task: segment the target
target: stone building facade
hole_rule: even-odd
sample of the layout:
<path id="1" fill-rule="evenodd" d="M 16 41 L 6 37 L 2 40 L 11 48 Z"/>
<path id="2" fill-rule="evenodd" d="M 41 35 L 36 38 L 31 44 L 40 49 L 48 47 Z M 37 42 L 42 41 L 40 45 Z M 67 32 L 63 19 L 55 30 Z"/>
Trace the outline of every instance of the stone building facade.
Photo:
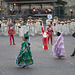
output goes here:
<path id="1" fill-rule="evenodd" d="M 66 6 L 65 11 L 66 16 L 70 17 L 71 15 L 71 13 L 70 8 L 72 11 L 72 15 L 74 19 L 75 17 L 75 0 L 66 0 L 66 3 L 67 1 L 67 6 L 66 4 L 65 8 Z M 64 1 L 65 1 L 65 0 L 62 0 Z"/>
<path id="2" fill-rule="evenodd" d="M 65 16 L 69 16 L 70 17 L 71 16 L 71 12 L 70 9 L 72 9 L 72 13 L 73 11 L 72 16 L 75 17 L 75 13 L 74 15 L 75 11 L 75 0 L 66 0 L 66 1 L 67 3 L 67 5 L 65 5 Z M 8 9 L 12 9 L 13 8 L 13 4 L 11 4 L 7 5 L 7 4 L 4 0 L 0 0 L 0 16 L 7 16 L 8 15 L 7 11 L 8 13 Z M 45 4 L 44 3 L 43 8 L 47 8 L 51 7 L 52 9 L 52 6 Z M 23 5 L 22 8 L 27 8 L 29 7 L 27 5 Z M 31 8 L 35 7 L 36 5 L 37 4 L 33 5 L 32 6 Z M 18 9 L 17 5 L 16 7 L 15 5 L 14 9 Z M 40 8 L 40 5 L 36 6 L 39 8 Z M 65 1 L 65 0 L 62 0 L 64 1 Z M 25 7 L 25 6 L 26 6 L 27 7 Z M 1 10 L 2 10 L 2 11 L 1 12 Z"/>
<path id="3" fill-rule="evenodd" d="M 7 12 L 7 4 L 4 0 L 0 0 L 0 16 L 7 16 L 8 15 Z"/>

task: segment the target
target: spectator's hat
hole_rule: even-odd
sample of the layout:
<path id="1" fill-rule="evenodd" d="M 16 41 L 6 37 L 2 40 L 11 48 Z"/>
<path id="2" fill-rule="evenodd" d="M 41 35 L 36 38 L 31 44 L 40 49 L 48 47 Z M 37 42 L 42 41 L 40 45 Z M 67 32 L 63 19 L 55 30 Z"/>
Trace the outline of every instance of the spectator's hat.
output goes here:
<path id="1" fill-rule="evenodd" d="M 42 18 L 39 18 L 39 20 L 42 20 Z"/>
<path id="2" fill-rule="evenodd" d="M 6 23 L 8 21 L 6 20 L 2 20 L 3 23 Z"/>
<path id="3" fill-rule="evenodd" d="M 22 22 L 21 18 L 19 21 L 20 22 Z"/>
<path id="4" fill-rule="evenodd" d="M 38 20 L 34 20 L 34 23 L 38 22 L 36 21 Z"/>
<path id="5" fill-rule="evenodd" d="M 2 19 L 5 19 L 3 16 Z"/>
<path id="6" fill-rule="evenodd" d="M 8 20 L 5 20 L 5 24 L 7 21 Z"/>
<path id="7" fill-rule="evenodd" d="M 34 20 L 31 21 L 34 22 Z"/>
<path id="8" fill-rule="evenodd" d="M 39 19 L 38 22 L 39 22 L 43 21 Z"/>
<path id="9" fill-rule="evenodd" d="M 31 16 L 27 17 L 31 19 L 32 17 Z"/>
<path id="10" fill-rule="evenodd" d="M 46 25 L 49 26 L 53 26 L 50 24 Z"/>
<path id="11" fill-rule="evenodd" d="M 30 22 L 28 19 L 27 22 Z"/>
<path id="12" fill-rule="evenodd" d="M 74 21 L 74 19 L 71 19 L 71 21 Z"/>

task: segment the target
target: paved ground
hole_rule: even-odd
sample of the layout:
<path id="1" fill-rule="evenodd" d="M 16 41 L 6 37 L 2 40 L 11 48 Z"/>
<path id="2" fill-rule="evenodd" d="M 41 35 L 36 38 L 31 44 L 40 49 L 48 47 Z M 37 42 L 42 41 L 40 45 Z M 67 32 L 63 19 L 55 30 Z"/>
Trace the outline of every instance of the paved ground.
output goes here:
<path id="1" fill-rule="evenodd" d="M 42 48 L 42 36 L 38 35 L 34 36 L 36 37 L 31 37 L 31 44 L 32 42 L 31 49 L 34 61 L 34 65 L 28 67 L 30 68 L 26 69 L 20 67 L 15 64 L 16 56 L 18 55 L 20 48 L 21 42 L 22 44 L 22 39 L 18 36 L 16 34 L 15 38 L 16 42 L 16 46 L 12 46 L 14 45 L 10 46 L 9 43 L 9 37 L 6 37 L 0 34 L 0 75 L 75 75 L 75 57 L 70 57 L 71 53 L 72 53 L 75 46 L 75 38 L 74 38 L 71 36 L 64 36 L 65 47 L 66 53 L 66 58 L 64 59 L 60 59 L 60 60 L 57 58 L 53 56 L 51 48 L 53 47 L 50 44 L 49 46 L 49 50 L 45 51 Z"/>

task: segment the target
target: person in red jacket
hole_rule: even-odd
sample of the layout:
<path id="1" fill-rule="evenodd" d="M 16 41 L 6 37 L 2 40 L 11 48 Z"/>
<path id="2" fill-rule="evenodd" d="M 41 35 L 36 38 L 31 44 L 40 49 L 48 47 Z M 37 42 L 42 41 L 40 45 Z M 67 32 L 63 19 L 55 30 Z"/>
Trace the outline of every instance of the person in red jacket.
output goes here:
<path id="1" fill-rule="evenodd" d="M 41 28 L 43 37 L 42 39 L 43 43 L 43 48 L 44 50 L 48 50 L 48 38 L 49 32 L 45 29 L 43 29 L 43 24 Z"/>
<path id="2" fill-rule="evenodd" d="M 47 27 L 47 31 L 48 31 L 50 36 L 48 36 L 48 45 L 49 43 L 49 38 L 51 38 L 51 45 L 53 45 L 52 40 L 53 34 L 52 36 L 53 30 L 53 29 L 50 24 L 48 28 Z"/>
<path id="3" fill-rule="evenodd" d="M 16 45 L 14 41 L 14 35 L 12 34 L 15 34 L 15 31 L 13 26 L 12 28 L 13 24 L 14 23 L 10 23 L 9 26 L 8 32 L 10 39 L 10 45 L 12 45 L 11 38 L 13 41 L 13 45 Z"/>

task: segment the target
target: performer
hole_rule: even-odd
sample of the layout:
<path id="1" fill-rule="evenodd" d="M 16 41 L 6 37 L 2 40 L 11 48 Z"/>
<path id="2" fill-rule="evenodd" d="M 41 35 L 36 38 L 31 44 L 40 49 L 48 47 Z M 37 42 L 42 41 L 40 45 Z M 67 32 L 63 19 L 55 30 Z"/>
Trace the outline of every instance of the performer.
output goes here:
<path id="1" fill-rule="evenodd" d="M 60 22 L 58 22 L 58 18 L 59 17 L 55 16 L 53 22 L 53 26 L 54 34 L 55 36 L 58 31 L 60 26 Z"/>
<path id="2" fill-rule="evenodd" d="M 4 35 L 7 36 L 8 36 L 8 26 L 7 21 L 5 21 L 4 28 Z"/>
<path id="3" fill-rule="evenodd" d="M 42 38 L 43 44 L 43 48 L 44 50 L 48 50 L 48 44 L 47 46 L 48 42 L 48 39 L 49 33 L 50 32 L 46 31 L 46 27 L 43 31 L 43 24 L 41 28 L 42 31 L 43 39 Z"/>
<path id="4" fill-rule="evenodd" d="M 46 22 L 46 27 L 47 29 L 48 25 L 50 25 L 50 19 L 47 19 Z"/>
<path id="5" fill-rule="evenodd" d="M 67 34 L 70 34 L 70 22 L 71 24 L 70 20 L 67 20 Z"/>
<path id="6" fill-rule="evenodd" d="M 7 24 L 12 23 L 13 23 L 12 19 L 10 18 L 8 18 L 8 20 Z"/>
<path id="7" fill-rule="evenodd" d="M 50 36 L 48 36 L 48 45 L 49 43 L 49 38 L 51 38 L 51 45 L 53 45 L 52 41 L 53 35 L 52 36 L 53 30 L 53 29 L 50 24 L 48 28 L 47 27 L 47 31 L 48 31 Z"/>
<path id="8" fill-rule="evenodd" d="M 67 31 L 67 21 L 65 21 L 64 25 L 65 27 L 64 28 L 65 32 L 64 30 L 66 36 L 68 34 Z"/>
<path id="9" fill-rule="evenodd" d="M 1 27 L 2 34 L 4 34 L 4 32 L 5 20 L 2 20 Z"/>
<path id="10" fill-rule="evenodd" d="M 65 34 L 65 22 L 63 20 L 61 23 L 62 25 L 61 30 L 64 36 Z"/>
<path id="11" fill-rule="evenodd" d="M 31 21 L 30 22 L 32 21 L 32 17 L 30 16 L 29 16 L 27 21 Z"/>
<path id="12" fill-rule="evenodd" d="M 13 24 L 11 23 L 10 22 L 8 32 L 10 39 L 10 45 L 12 45 L 11 39 L 11 37 L 13 41 L 13 45 L 16 45 L 14 39 L 14 35 L 15 31 L 13 27 L 12 28 Z"/>
<path id="13" fill-rule="evenodd" d="M 74 19 L 71 19 L 70 30 L 70 34 L 72 30 L 73 32 L 75 30 L 74 25 Z"/>
<path id="14" fill-rule="evenodd" d="M 36 23 L 37 27 L 37 30 L 38 34 L 42 34 L 41 28 L 43 24 L 42 18 L 39 18 Z"/>
<path id="15" fill-rule="evenodd" d="M 63 33 L 57 32 L 57 37 L 55 39 L 55 43 L 52 48 L 53 54 L 59 58 L 64 57 L 66 56 L 64 48 L 64 44 L 63 39 L 64 41 L 62 34 Z"/>
<path id="16" fill-rule="evenodd" d="M 28 66 L 33 64 L 33 61 L 30 49 L 30 44 L 27 40 L 29 39 L 29 37 L 27 33 L 25 33 L 23 37 L 23 42 L 21 46 L 21 49 L 18 56 L 16 60 L 16 64 L 23 67 L 24 69 L 24 67 L 27 68 Z"/>
<path id="17" fill-rule="evenodd" d="M 18 20 L 22 22 L 19 23 L 24 23 L 23 19 L 21 18 Z"/>
<path id="18" fill-rule="evenodd" d="M 32 20 L 30 28 L 30 35 L 34 36 L 35 34 L 35 29 L 34 20 Z"/>
<path id="19" fill-rule="evenodd" d="M 20 35 L 19 34 L 19 28 L 21 24 L 20 24 L 18 20 L 14 21 L 16 22 L 15 26 L 16 34 Z"/>
<path id="20" fill-rule="evenodd" d="M 58 25 L 54 22 L 53 21 L 53 26 L 52 26 L 54 31 L 54 35 L 56 35 L 56 33 L 58 30 Z"/>
<path id="21" fill-rule="evenodd" d="M 18 29 L 19 29 L 19 33 L 18 33 L 21 38 L 23 35 L 23 31 L 22 24 L 22 20 L 19 20 L 19 24 Z"/>
<path id="22" fill-rule="evenodd" d="M 29 32 L 29 35 L 31 35 L 31 25 L 32 21 L 33 21 L 31 16 L 29 16 L 27 22 L 27 28 Z"/>
<path id="23" fill-rule="evenodd" d="M 39 33 L 40 29 L 40 23 L 38 19 L 36 22 L 37 33 Z"/>
<path id="24" fill-rule="evenodd" d="M 34 20 L 34 22 L 35 34 L 37 34 L 37 28 L 36 24 L 37 20 Z"/>

